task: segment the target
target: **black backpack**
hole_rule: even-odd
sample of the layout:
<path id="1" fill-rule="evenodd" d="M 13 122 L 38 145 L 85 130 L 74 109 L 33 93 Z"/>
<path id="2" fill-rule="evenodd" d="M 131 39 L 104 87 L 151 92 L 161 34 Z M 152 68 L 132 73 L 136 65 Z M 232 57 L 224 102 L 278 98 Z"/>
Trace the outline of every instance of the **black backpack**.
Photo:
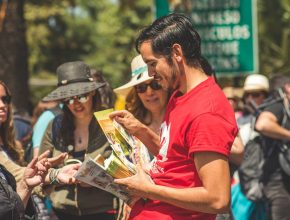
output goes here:
<path id="1" fill-rule="evenodd" d="M 241 189 L 245 196 L 250 200 L 255 201 L 260 201 L 263 197 L 263 180 L 265 173 L 264 169 L 266 161 L 266 157 L 264 149 L 265 145 L 264 140 L 259 134 L 257 136 L 250 140 L 248 142 L 245 146 L 244 157 L 243 161 L 239 167 L 238 171 L 240 182 Z"/>

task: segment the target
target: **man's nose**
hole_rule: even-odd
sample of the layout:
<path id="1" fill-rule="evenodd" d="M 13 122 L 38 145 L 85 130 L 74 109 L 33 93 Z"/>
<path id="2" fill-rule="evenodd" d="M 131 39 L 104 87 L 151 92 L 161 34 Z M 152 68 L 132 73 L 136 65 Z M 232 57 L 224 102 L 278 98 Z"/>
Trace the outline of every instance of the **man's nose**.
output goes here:
<path id="1" fill-rule="evenodd" d="M 155 71 L 152 67 L 148 67 L 148 74 L 150 77 L 154 77 L 155 73 Z"/>

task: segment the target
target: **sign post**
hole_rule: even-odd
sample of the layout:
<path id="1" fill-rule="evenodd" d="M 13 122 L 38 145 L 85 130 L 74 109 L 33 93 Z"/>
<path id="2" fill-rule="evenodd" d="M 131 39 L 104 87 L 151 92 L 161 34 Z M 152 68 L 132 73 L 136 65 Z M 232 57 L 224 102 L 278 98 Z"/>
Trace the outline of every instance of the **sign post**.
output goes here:
<path id="1" fill-rule="evenodd" d="M 208 60 L 218 74 L 243 75 L 241 74 L 258 73 L 258 54 L 257 35 L 256 0 L 193 0 L 182 3 L 183 1 L 156 0 L 156 16 L 159 17 L 167 14 L 171 12 L 179 12 L 184 13 L 191 17 L 195 27 L 202 39 L 202 53 Z"/>

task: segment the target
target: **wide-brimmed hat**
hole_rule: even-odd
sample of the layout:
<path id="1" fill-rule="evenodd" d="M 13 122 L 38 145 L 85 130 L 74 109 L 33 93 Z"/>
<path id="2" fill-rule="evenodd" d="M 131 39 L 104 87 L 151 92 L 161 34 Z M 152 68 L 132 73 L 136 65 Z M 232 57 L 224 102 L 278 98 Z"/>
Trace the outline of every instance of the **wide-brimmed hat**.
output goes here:
<path id="1" fill-rule="evenodd" d="M 87 93 L 95 90 L 105 85 L 105 83 L 96 83 L 93 78 L 91 74 L 90 69 L 88 65 L 81 61 L 76 61 L 72 62 L 68 62 L 61 65 L 57 68 L 56 73 L 57 71 L 58 81 L 57 88 L 45 97 L 44 96 L 43 101 L 48 101 L 59 100 L 79 95 Z"/>
<path id="2" fill-rule="evenodd" d="M 153 79 L 153 77 L 150 77 L 148 74 L 148 69 L 147 65 L 143 60 L 140 54 L 134 58 L 133 59 L 131 63 L 131 73 L 132 77 L 130 81 L 122 86 L 115 89 L 113 90 L 118 94 L 120 94 L 126 96 L 131 89 L 135 86 L 139 84 L 148 80 Z"/>

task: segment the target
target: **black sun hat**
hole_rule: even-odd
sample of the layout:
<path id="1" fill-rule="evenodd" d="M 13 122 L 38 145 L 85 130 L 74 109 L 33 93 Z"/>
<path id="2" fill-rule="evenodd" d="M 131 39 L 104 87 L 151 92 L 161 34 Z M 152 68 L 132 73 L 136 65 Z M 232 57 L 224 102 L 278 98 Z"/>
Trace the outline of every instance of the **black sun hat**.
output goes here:
<path id="1" fill-rule="evenodd" d="M 95 90 L 105 85 L 105 83 L 99 83 L 95 82 L 91 74 L 90 69 L 88 65 L 81 61 L 76 61 L 72 62 L 68 62 L 61 65 L 57 68 L 56 73 L 57 71 L 58 81 L 57 88 L 45 97 L 44 96 L 43 101 L 48 101 L 59 100 L 79 95 L 87 93 Z"/>

